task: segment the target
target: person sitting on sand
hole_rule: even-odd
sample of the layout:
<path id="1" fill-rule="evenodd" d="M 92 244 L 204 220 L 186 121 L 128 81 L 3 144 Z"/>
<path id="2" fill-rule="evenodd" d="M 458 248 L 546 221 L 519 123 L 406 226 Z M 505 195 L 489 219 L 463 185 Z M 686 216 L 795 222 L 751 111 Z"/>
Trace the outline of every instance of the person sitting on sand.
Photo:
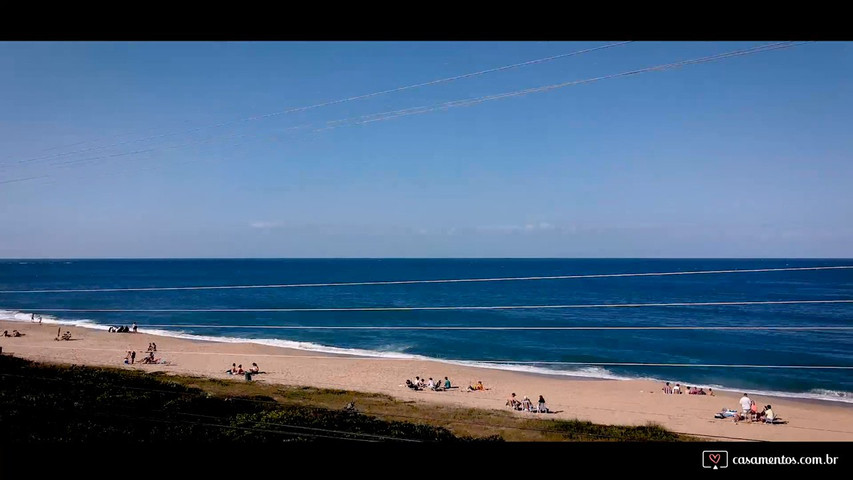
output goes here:
<path id="1" fill-rule="evenodd" d="M 518 401 L 515 393 L 512 393 L 510 398 L 506 401 L 506 406 L 510 406 L 513 410 L 520 410 L 521 408 L 521 402 Z"/>
<path id="2" fill-rule="evenodd" d="M 703 388 L 700 388 L 697 392 L 696 394 L 699 395 L 707 395 Z"/>
<path id="3" fill-rule="evenodd" d="M 130 364 L 131 352 L 132 351 L 127 351 L 126 358 L 125 356 L 124 363 L 126 364 Z"/>
<path id="4" fill-rule="evenodd" d="M 157 350 L 157 348 L 156 343 L 153 343 L 152 341 L 152 351 L 156 352 Z"/>
<path id="5" fill-rule="evenodd" d="M 682 393 L 681 389 L 680 384 L 677 383 L 672 389 L 672 393 L 675 394 L 680 394 Z"/>
<path id="6" fill-rule="evenodd" d="M 471 391 L 482 391 L 486 390 L 484 386 L 482 381 L 478 381 L 476 385 L 469 385 L 468 390 Z"/>
<path id="7" fill-rule="evenodd" d="M 407 378 L 405 382 L 407 387 L 415 391 L 420 390 L 416 383 L 415 383 L 408 379 Z"/>
<path id="8" fill-rule="evenodd" d="M 670 382 L 666 382 L 662 390 L 664 394 L 672 394 L 673 392 L 673 390 L 671 386 L 670 387 Z"/>
<path id="9" fill-rule="evenodd" d="M 17 330 L 13 330 L 12 333 L 12 337 L 20 337 L 24 335 Z"/>
<path id="10" fill-rule="evenodd" d="M 232 363 L 232 365 L 231 369 L 227 370 L 226 373 L 231 374 L 236 374 L 237 368 L 236 363 Z"/>
<path id="11" fill-rule="evenodd" d="M 249 372 L 253 374 L 261 373 L 260 372 L 257 363 L 252 363 L 252 366 L 249 368 Z"/>
<path id="12" fill-rule="evenodd" d="M 3 336 L 6 337 L 11 337 L 11 336 L 8 331 L 9 330 L 4 330 Z"/>
<path id="13" fill-rule="evenodd" d="M 532 403 L 528 397 L 526 396 L 525 395 L 521 404 L 521 410 L 524 411 L 532 411 L 533 407 Z"/>
<path id="14" fill-rule="evenodd" d="M 549 410 L 547 409 L 544 397 L 541 395 L 539 396 L 538 405 L 538 412 L 541 413 L 549 413 Z"/>
<path id="15" fill-rule="evenodd" d="M 239 364 L 237 370 L 235 373 L 239 375 L 245 374 L 244 373 L 244 371 L 242 367 L 242 364 Z"/>
<path id="16" fill-rule="evenodd" d="M 691 395 L 697 395 L 699 390 L 698 390 L 695 386 L 688 389 L 688 393 Z"/>
<path id="17" fill-rule="evenodd" d="M 762 413 L 763 417 L 763 421 L 767 423 L 773 423 L 776 418 L 776 417 L 772 409 L 771 405 L 766 405 Z"/>
<path id="18" fill-rule="evenodd" d="M 147 364 L 157 364 L 161 363 L 161 359 L 155 359 L 153 352 L 151 352 L 148 356 L 144 357 L 142 363 Z"/>
<path id="19" fill-rule="evenodd" d="M 715 396 L 714 392 L 713 392 L 712 388 L 709 388 L 708 391 L 708 395 L 711 396 Z"/>
<path id="20" fill-rule="evenodd" d="M 71 340 L 71 335 L 70 331 L 66 331 L 62 336 L 62 340 L 69 341 Z"/>
<path id="21" fill-rule="evenodd" d="M 451 383 L 447 376 L 446 378 L 445 376 L 444 383 L 444 389 L 446 390 L 451 388 Z"/>
<path id="22" fill-rule="evenodd" d="M 427 387 L 432 390 L 436 389 L 435 388 L 435 383 L 432 377 L 429 377 L 428 384 L 427 382 Z"/>

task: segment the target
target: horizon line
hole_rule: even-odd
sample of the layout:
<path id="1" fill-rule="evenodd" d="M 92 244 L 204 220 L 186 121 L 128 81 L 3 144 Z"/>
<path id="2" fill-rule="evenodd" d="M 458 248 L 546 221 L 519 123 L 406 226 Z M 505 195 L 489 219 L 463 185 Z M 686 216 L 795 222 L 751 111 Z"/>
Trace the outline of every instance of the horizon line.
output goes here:
<path id="1" fill-rule="evenodd" d="M 77 261 L 84 260 L 458 260 L 610 260 L 853 260 L 853 257 L 722 257 L 633 257 L 629 256 L 597 257 L 514 257 L 510 256 L 478 257 L 451 256 L 443 257 L 397 257 L 393 256 L 387 257 L 361 256 L 320 257 L 179 257 L 174 257 L 0 257 L 0 261 L 16 261 L 73 260 Z"/>

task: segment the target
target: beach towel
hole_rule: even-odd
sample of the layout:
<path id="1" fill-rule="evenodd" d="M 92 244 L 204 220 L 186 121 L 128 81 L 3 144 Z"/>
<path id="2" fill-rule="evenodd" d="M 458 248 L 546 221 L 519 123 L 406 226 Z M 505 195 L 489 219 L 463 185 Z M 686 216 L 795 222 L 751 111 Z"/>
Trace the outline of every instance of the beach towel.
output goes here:
<path id="1" fill-rule="evenodd" d="M 736 410 L 728 409 L 723 412 L 720 412 L 716 413 L 714 417 L 719 419 L 730 418 L 734 417 L 738 412 Z"/>

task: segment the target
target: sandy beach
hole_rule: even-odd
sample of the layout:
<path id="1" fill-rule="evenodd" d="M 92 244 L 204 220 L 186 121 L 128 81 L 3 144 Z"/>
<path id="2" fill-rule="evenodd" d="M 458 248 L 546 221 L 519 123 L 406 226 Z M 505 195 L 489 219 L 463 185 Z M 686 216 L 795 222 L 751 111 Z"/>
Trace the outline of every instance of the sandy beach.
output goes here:
<path id="1" fill-rule="evenodd" d="M 586 420 L 604 424 L 637 425 L 655 422 L 673 431 L 722 440 L 809 441 L 853 441 L 853 405 L 845 403 L 750 395 L 759 405 L 772 404 L 776 414 L 790 423 L 783 425 L 738 423 L 713 417 L 722 407 L 737 408 L 741 392 L 717 392 L 715 396 L 684 395 L 663 395 L 660 384 L 641 380 L 594 380 L 532 374 L 419 360 L 357 357 L 305 351 L 247 343 L 209 342 L 150 335 L 145 333 L 114 333 L 88 328 L 60 326 L 72 334 L 72 341 L 54 341 L 59 325 L 0 321 L 0 330 L 19 330 L 25 336 L 16 338 L 0 337 L 3 354 L 10 354 L 36 361 L 136 369 L 245 381 L 243 377 L 225 374 L 233 362 L 247 368 L 255 361 L 266 374 L 255 376 L 255 381 L 283 384 L 344 389 L 387 394 L 403 400 L 439 403 L 471 408 L 504 409 L 506 400 L 513 391 L 521 398 L 526 395 L 534 401 L 542 394 L 553 414 L 513 413 L 523 416 Z M 458 389 L 441 392 L 410 390 L 404 386 L 405 379 L 417 376 L 438 379 L 447 376 Z M 164 365 L 147 365 L 139 363 L 150 341 L 157 344 L 156 357 L 170 363 Z M 488 391 L 468 392 L 467 385 L 483 380 Z M 133 366 L 122 363 L 128 350 L 136 350 L 137 361 Z"/>

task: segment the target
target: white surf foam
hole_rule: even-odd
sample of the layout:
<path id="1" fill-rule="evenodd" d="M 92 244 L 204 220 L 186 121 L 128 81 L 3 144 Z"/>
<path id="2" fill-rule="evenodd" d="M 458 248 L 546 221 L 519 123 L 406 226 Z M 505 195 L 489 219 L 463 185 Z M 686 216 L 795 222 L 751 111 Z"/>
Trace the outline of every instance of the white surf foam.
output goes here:
<path id="1" fill-rule="evenodd" d="M 820 400 L 848 403 L 853 403 L 853 392 L 849 392 L 821 389 L 815 389 L 808 392 L 786 392 L 770 390 L 758 390 L 750 388 L 738 388 L 719 385 L 703 385 L 684 381 L 643 376 L 632 376 L 618 375 L 604 368 L 595 366 L 566 369 L 556 369 L 526 364 L 498 364 L 474 361 L 443 359 L 389 350 L 385 351 L 338 347 L 306 342 L 278 339 L 200 335 L 178 330 L 147 329 L 142 325 L 139 330 L 147 334 L 191 340 L 227 343 L 249 343 L 323 353 L 374 358 L 388 358 L 429 361 L 481 368 L 529 373 L 554 376 L 577 377 L 618 380 L 646 380 L 658 382 L 666 381 L 720 391 L 739 392 L 748 392 L 753 395 Z M 42 315 L 44 324 L 69 325 L 106 331 L 110 327 L 88 319 L 70 320 L 47 315 Z M 0 309 L 0 320 L 26 322 L 31 324 L 31 313 Z"/>

